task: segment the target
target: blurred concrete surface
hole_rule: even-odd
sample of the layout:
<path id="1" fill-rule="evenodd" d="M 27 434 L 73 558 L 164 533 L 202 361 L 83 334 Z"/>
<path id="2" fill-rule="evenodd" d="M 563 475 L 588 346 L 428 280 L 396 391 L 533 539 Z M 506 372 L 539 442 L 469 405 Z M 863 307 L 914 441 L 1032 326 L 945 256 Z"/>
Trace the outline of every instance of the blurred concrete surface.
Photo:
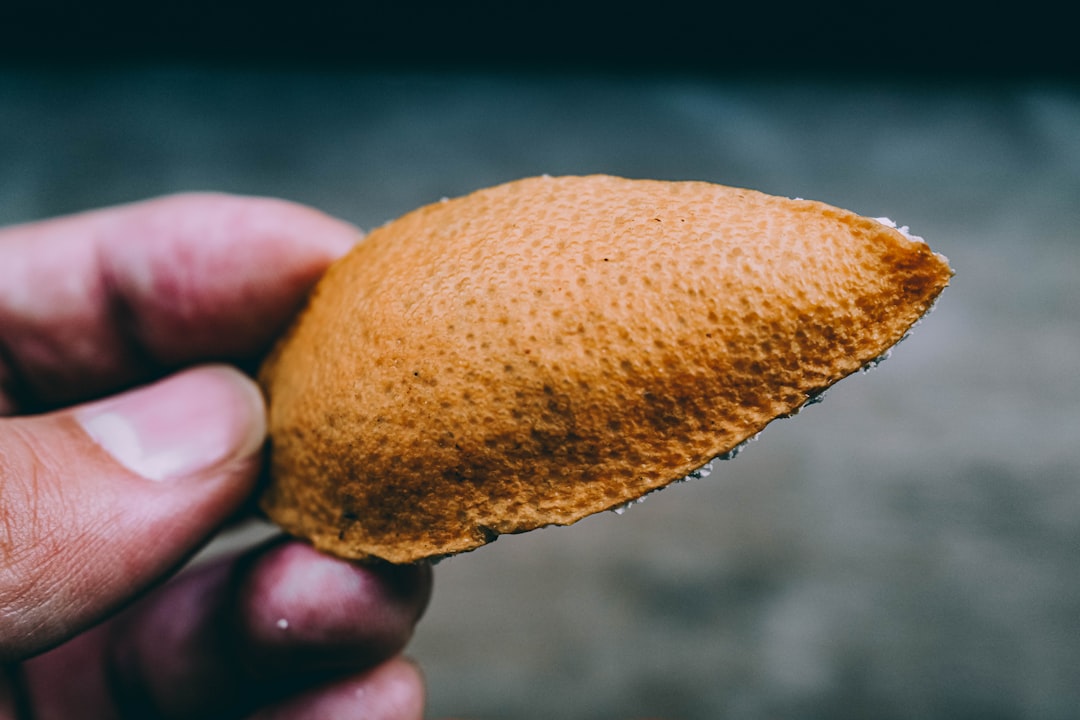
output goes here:
<path id="1" fill-rule="evenodd" d="M 276 195 L 311 204 L 369 228 L 426 202 L 525 175 L 603 172 L 639 177 L 702 179 L 821 200 L 909 225 L 952 260 L 958 274 L 936 310 L 882 367 L 833 387 L 822 404 L 772 426 L 740 458 L 718 465 L 710 477 L 661 492 L 629 511 L 515 537 L 439 564 L 434 602 L 409 651 L 426 667 L 432 717 L 509 718 L 878 718 L 1079 718 L 1080 703 L 1080 89 L 1056 79 L 960 82 L 632 75 L 211 70 L 180 66 L 121 66 L 88 70 L 0 70 L 0 223 L 12 223 L 175 191 L 205 189 Z"/>

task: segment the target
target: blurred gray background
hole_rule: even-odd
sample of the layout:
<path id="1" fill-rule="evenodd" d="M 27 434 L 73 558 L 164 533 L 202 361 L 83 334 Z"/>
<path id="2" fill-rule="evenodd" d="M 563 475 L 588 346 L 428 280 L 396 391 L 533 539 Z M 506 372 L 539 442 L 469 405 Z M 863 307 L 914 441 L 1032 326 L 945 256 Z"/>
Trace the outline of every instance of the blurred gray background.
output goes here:
<path id="1" fill-rule="evenodd" d="M 628 512 L 514 537 L 437 565 L 435 597 L 409 651 L 427 669 L 431 717 L 533 718 L 1080 718 L 1080 131 L 1080 87 L 1073 76 L 1036 67 L 1006 74 L 989 61 L 980 73 L 956 63 L 940 74 L 929 68 L 821 66 L 808 73 L 798 59 L 723 72 L 690 64 L 648 65 L 488 63 L 250 62 L 139 55 L 89 64 L 26 53 L 0 62 L 0 225 L 183 190 L 215 190 L 289 197 L 370 228 L 426 202 L 527 175 L 602 172 L 638 177 L 706 180 L 821 200 L 906 224 L 950 258 L 958 274 L 935 311 L 883 366 L 833 387 L 823 403 L 773 425 L 736 460 L 717 464 L 712 476 L 659 493 Z"/>

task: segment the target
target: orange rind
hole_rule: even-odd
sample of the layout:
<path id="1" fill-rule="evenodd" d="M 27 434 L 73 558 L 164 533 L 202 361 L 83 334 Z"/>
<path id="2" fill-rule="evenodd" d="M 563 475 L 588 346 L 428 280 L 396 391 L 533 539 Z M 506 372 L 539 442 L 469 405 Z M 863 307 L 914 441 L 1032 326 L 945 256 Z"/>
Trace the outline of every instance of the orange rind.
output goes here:
<path id="1" fill-rule="evenodd" d="M 323 551 L 343 557 L 405 563 L 472 550 L 503 534 L 572 523 L 590 514 L 623 506 L 729 453 L 776 418 L 790 415 L 834 383 L 881 357 L 928 311 L 953 274 L 945 258 L 888 224 L 814 201 L 788 199 L 701 182 L 668 182 L 590 176 L 529 178 L 422 207 L 375 230 L 326 273 L 259 373 L 269 405 L 270 479 L 259 502 L 270 519 Z"/>

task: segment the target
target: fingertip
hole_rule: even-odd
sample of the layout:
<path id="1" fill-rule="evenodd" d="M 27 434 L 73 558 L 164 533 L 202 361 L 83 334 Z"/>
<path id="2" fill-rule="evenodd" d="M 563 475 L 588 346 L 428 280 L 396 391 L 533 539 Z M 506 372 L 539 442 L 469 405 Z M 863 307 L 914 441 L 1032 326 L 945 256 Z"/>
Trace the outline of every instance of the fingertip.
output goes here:
<path id="1" fill-rule="evenodd" d="M 378 667 L 361 680 L 361 688 L 374 700 L 364 708 L 372 720 L 419 720 L 423 717 L 426 700 L 425 678 L 419 665 L 404 656 L 399 656 Z"/>
<path id="2" fill-rule="evenodd" d="M 252 716 L 250 720 L 322 720 L 326 718 L 362 717 L 366 720 L 422 720 L 425 706 L 426 694 L 422 673 L 414 663 L 400 656 L 392 659 L 362 674 L 341 679 L 333 683 L 291 698 Z"/>
<path id="3" fill-rule="evenodd" d="M 239 558 L 221 558 L 196 568 L 151 595 L 112 629 L 114 681 L 131 716 L 140 718 L 145 707 L 168 707 L 179 717 L 205 717 L 270 705 L 289 710 L 258 717 L 352 717 L 347 713 L 293 715 L 307 707 L 296 699 L 338 703 L 350 699 L 334 689 L 338 678 L 350 677 L 362 687 L 383 687 L 396 706 L 422 708 L 423 684 L 417 667 L 391 665 L 384 675 L 377 669 L 402 652 L 412 633 L 419 605 L 426 601 L 431 576 L 416 567 L 394 584 L 382 573 L 323 556 L 299 542 L 276 540 Z"/>
<path id="4" fill-rule="evenodd" d="M 287 200 L 212 193 L 184 193 L 2 229 L 0 261 L 0 316 L 8 358 L 0 366 L 0 414 L 43 411 L 113 393 L 180 367 L 212 359 L 246 363 L 260 359 L 297 312 L 310 291 L 329 266 L 364 237 L 358 228 L 325 212 Z M 18 368 L 18 378 L 4 377 L 6 367 Z"/>
<path id="5" fill-rule="evenodd" d="M 182 221 L 187 218 L 201 229 L 217 227 L 237 237 L 285 237 L 312 252 L 321 252 L 329 258 L 335 258 L 347 252 L 364 236 L 364 232 L 354 224 L 311 206 L 277 197 L 205 192 L 191 192 L 171 195 L 137 204 L 157 217 L 167 208 L 165 215 Z"/>
<path id="6" fill-rule="evenodd" d="M 201 193 L 179 195 L 148 201 L 117 215 L 116 225 L 101 243 L 109 290 L 115 301 L 134 311 L 128 322 L 130 335 L 156 363 L 173 367 L 211 357 L 237 361 L 262 355 L 295 314 L 310 291 L 329 266 L 357 243 L 363 234 L 355 226 L 311 207 L 276 198 Z"/>
<path id="7" fill-rule="evenodd" d="M 281 198 L 245 196 L 229 196 L 236 205 L 235 210 L 239 217 L 238 222 L 254 234 L 279 235 L 301 239 L 304 246 L 310 251 L 320 250 L 330 259 L 335 259 L 346 253 L 365 236 L 363 231 L 355 225 L 316 208 Z"/>
<path id="8" fill-rule="evenodd" d="M 108 615 L 172 571 L 211 537 L 217 528 L 243 504 L 257 482 L 265 426 L 262 399 L 252 381 L 224 365 L 190 369 L 151 385 L 69 410 L 23 418 L 6 419 L 0 430 L 0 510 L 10 542 L 0 581 L 0 659 L 20 659 L 65 640 Z"/>
<path id="9" fill-rule="evenodd" d="M 261 392 L 250 378 L 228 365 L 208 365 L 182 372 L 156 383 L 81 407 L 73 412 L 73 417 L 96 443 L 119 463 L 137 475 L 153 481 L 180 479 L 201 474 L 227 463 L 250 460 L 262 446 L 266 432 L 265 407 Z M 255 479 L 251 472 L 243 476 L 247 481 L 245 488 Z M 234 474 L 218 473 L 219 478 L 239 477 Z"/>
<path id="10" fill-rule="evenodd" d="M 293 662 L 303 654 L 322 667 L 351 668 L 369 666 L 401 651 L 410 639 L 415 626 L 427 605 L 431 592 L 431 572 L 428 566 L 373 566 L 356 564 L 327 556 L 296 540 L 276 543 L 255 558 L 243 579 L 238 598 L 239 621 L 253 661 L 266 665 Z"/>

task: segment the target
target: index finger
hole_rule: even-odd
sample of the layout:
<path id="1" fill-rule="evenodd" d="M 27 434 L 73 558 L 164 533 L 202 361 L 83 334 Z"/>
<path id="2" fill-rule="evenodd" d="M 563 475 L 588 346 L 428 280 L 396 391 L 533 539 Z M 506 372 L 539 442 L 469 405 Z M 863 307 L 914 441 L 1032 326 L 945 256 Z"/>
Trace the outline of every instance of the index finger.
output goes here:
<path id="1" fill-rule="evenodd" d="M 82 400 L 138 383 L 189 363 L 214 360 L 242 362 L 259 356 L 284 326 L 325 268 L 362 236 L 356 228 L 310 208 L 279 200 L 212 194 L 184 194 L 0 230 L 0 415 L 41 409 Z"/>

